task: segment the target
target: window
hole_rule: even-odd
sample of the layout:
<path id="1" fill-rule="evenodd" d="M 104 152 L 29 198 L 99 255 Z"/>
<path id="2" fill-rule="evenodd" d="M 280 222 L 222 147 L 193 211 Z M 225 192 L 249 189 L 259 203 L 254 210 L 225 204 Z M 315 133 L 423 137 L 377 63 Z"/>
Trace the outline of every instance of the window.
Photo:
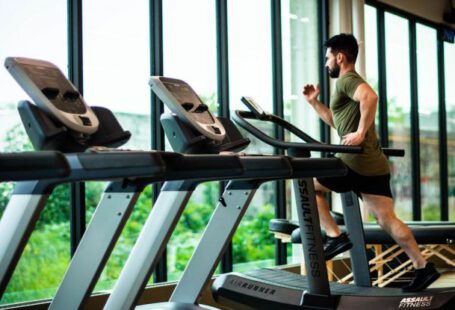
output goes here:
<path id="1" fill-rule="evenodd" d="M 83 1 L 83 46 L 84 97 L 89 105 L 102 105 L 113 111 L 124 129 L 132 132 L 132 138 L 125 147 L 134 149 L 150 147 L 150 89 L 148 83 L 150 72 L 149 24 L 148 1 L 135 1 L 127 4 L 122 1 L 99 0 L 101 1 Z"/>
<path id="2" fill-rule="evenodd" d="M 199 0 L 195 1 L 179 0 L 168 0 L 163 2 L 163 34 L 164 76 L 185 80 L 192 87 L 215 115 L 218 107 L 216 65 L 215 1 L 209 0 Z M 167 258 L 168 280 L 178 280 L 199 241 L 220 196 L 219 182 L 207 182 L 199 185 L 193 194 L 167 246 Z M 172 150 L 167 143 L 166 149 Z"/>
<path id="3" fill-rule="evenodd" d="M 377 23 L 377 10 L 373 7 L 365 4 L 365 18 L 364 16 L 365 24 L 365 46 L 366 54 L 365 52 L 366 64 L 366 78 L 368 83 L 378 94 L 379 90 L 378 55 L 378 46 Z"/>
<path id="4" fill-rule="evenodd" d="M 302 94 L 303 86 L 307 84 L 312 84 L 317 85 L 320 79 L 319 74 L 320 67 L 319 54 L 320 49 L 319 42 L 317 11 L 318 11 L 318 1 L 302 1 L 288 0 L 281 2 L 282 8 L 282 38 L 283 60 L 284 115 L 286 120 L 316 139 L 320 139 L 320 123 L 318 115 L 313 109 L 305 100 Z M 287 212 L 295 219 L 297 219 L 294 195 L 293 192 L 292 181 L 288 180 L 286 183 Z M 289 132 L 285 132 L 285 141 L 302 141 L 293 135 L 289 135 Z M 295 256 L 300 262 L 301 256 L 301 246 L 295 246 Z M 315 156 L 320 156 L 316 152 Z"/>
<path id="5" fill-rule="evenodd" d="M 65 271 L 70 257 L 68 185 L 63 185 L 56 188 L 50 198 L 25 249 L 4 295 L 0 302 L 2 304 L 47 298 L 52 297 Z M 67 12 L 66 1 L 42 0 L 44 1 L 19 0 L 17 1 L 0 1 L 0 19 L 2 23 L 0 30 L 0 58 L 2 65 L 7 56 L 19 56 L 46 60 L 54 63 L 65 73 L 68 65 L 67 58 Z M 4 152 L 21 151 L 33 149 L 23 128 L 16 108 L 18 100 L 30 100 L 6 70 L 2 69 L 0 75 L 0 150 Z M 0 183 L 0 217 L 8 202 L 11 192 L 14 187 L 14 183 Z"/>
<path id="6" fill-rule="evenodd" d="M 84 96 L 89 104 L 105 106 L 113 110 L 124 128 L 132 132 L 132 139 L 124 148 L 149 149 L 151 140 L 149 75 L 151 58 L 149 0 L 129 2 L 100 0 L 83 2 Z M 218 111 L 215 7 L 217 0 L 165 0 L 163 4 L 163 35 L 164 75 L 184 80 L 192 86 L 213 112 Z M 270 2 L 261 0 L 229 0 L 228 15 L 230 111 L 245 109 L 239 98 L 245 95 L 251 96 L 269 111 L 273 112 L 271 21 Z M 318 84 L 320 77 L 320 41 L 317 15 L 320 1 L 282 0 L 281 4 L 284 106 L 283 113 L 285 118 L 317 139 L 320 138 L 320 120 L 302 96 L 302 86 L 308 83 Z M 390 147 L 406 149 L 406 158 L 392 159 L 393 188 L 397 210 L 402 218 L 412 219 L 410 98 L 409 19 L 385 13 L 388 123 Z M 69 261 L 69 203 L 67 186 L 57 188 L 32 237 L 30 251 L 40 251 L 35 257 L 26 251 L 2 303 L 52 297 Z M 67 67 L 67 1 L 40 1 L 40 8 L 31 0 L 18 0 L 0 4 L 0 16 L 4 26 L 0 31 L 2 45 L 0 56 L 16 55 L 40 58 L 52 61 L 65 71 Z M 438 150 L 438 121 L 436 45 L 436 30 L 417 23 L 418 85 L 431 81 L 425 89 L 419 87 L 420 159 L 423 219 L 439 218 L 439 153 L 430 149 Z M 269 181 L 259 189 L 233 239 L 234 271 L 274 265 L 275 242 L 266 225 L 274 215 L 276 197 L 275 184 Z M 219 182 L 202 183 L 193 195 L 169 243 L 167 250 L 168 280 L 178 280 L 220 196 Z M 4 69 L 0 74 L 0 125 L 6 134 L 0 138 L 0 147 L 2 151 L 22 150 L 30 147 L 20 124 L 15 107 L 16 102 L 26 96 Z M 139 200 L 115 250 L 95 290 L 111 289 L 151 208 L 152 194 L 148 187 Z M 367 80 L 378 92 L 378 13 L 383 10 L 372 5 L 365 7 L 367 63 Z M 450 87 L 446 87 L 449 153 L 450 218 L 455 220 L 455 127 L 451 125 L 451 115 L 455 113 L 455 94 Z M 86 186 L 87 222 L 91 217 L 106 183 L 90 182 Z M 446 85 L 452 85 L 455 80 L 449 61 L 455 57 L 454 45 L 446 44 Z M 245 152 L 271 154 L 276 150 L 245 133 L 253 141 Z M 0 184 L 0 215 L 13 184 Z M 271 124 L 256 122 L 269 135 L 275 134 Z M 288 211 L 293 200 L 289 180 L 286 187 Z M 286 140 L 297 141 L 296 137 L 286 134 Z"/>
<path id="7" fill-rule="evenodd" d="M 453 69 L 453 61 L 455 58 L 455 44 L 444 43 L 444 47 L 445 55 L 444 59 L 445 67 L 445 100 L 447 117 L 447 122 L 448 166 L 449 210 L 449 220 L 454 222 L 455 218 L 455 88 L 451 86 L 455 84 L 455 72 Z"/>
<path id="8" fill-rule="evenodd" d="M 385 17 L 386 62 L 387 72 L 386 76 L 387 94 L 387 102 L 389 145 L 392 148 L 404 149 L 406 153 L 405 158 L 390 158 L 391 172 L 392 178 L 391 185 L 395 200 L 395 209 L 400 218 L 404 220 L 412 220 L 412 167 L 411 140 L 410 107 L 411 103 L 410 92 L 410 60 L 408 20 L 403 18 L 386 12 Z"/>
<path id="9" fill-rule="evenodd" d="M 150 89 L 148 83 L 150 72 L 149 15 L 149 1 L 135 1 L 126 3 L 122 1 L 100 0 L 100 1 L 83 1 L 83 27 L 84 97 L 89 105 L 102 105 L 113 111 L 123 128 L 132 132 L 132 139 L 123 147 L 134 149 L 150 149 Z M 98 282 L 95 290 L 103 290 L 112 288 L 147 217 L 151 207 L 151 191 L 149 186 L 140 197 Z M 91 182 L 86 184 L 87 221 L 91 217 L 103 191 L 106 183 Z"/>
<path id="10" fill-rule="evenodd" d="M 439 91 L 442 85 L 449 85 L 453 70 L 445 63 L 445 78 L 441 81 L 438 70 L 439 62 L 438 25 L 415 16 L 397 11 L 391 7 L 381 5 L 376 7 L 372 1 L 370 6 L 365 6 L 366 32 L 366 43 L 368 50 L 378 58 L 377 52 L 378 46 L 374 46 L 373 42 L 368 43 L 368 38 L 375 34 L 380 40 L 385 34 L 385 56 L 387 107 L 389 146 L 393 148 L 403 148 L 406 152 L 405 158 L 391 158 L 392 174 L 392 188 L 395 198 L 395 207 L 400 217 L 406 220 L 416 219 L 429 220 L 438 220 L 446 214 L 446 198 L 451 206 L 453 165 L 452 152 L 451 100 L 452 96 L 450 87 L 446 87 L 445 102 L 446 116 L 439 109 L 441 102 Z M 445 144 L 439 141 L 441 116 L 447 120 L 448 145 L 448 154 L 445 153 Z M 447 155 L 448 171 L 441 170 L 440 162 Z M 450 197 L 442 197 L 441 192 L 448 185 Z M 450 44 L 446 43 L 445 59 L 451 52 Z M 375 31 L 371 22 L 374 18 L 379 28 Z M 440 178 L 447 172 L 450 178 Z M 414 149 L 420 154 L 412 154 Z M 371 14 L 376 11 L 376 18 Z M 420 179 L 412 179 L 416 175 Z"/>
<path id="11" fill-rule="evenodd" d="M 230 98 L 230 108 L 231 114 L 238 109 L 245 110 L 246 108 L 240 100 L 241 96 L 252 96 L 266 111 L 273 111 L 272 94 L 272 87 L 271 22 L 270 2 L 259 0 L 246 1 L 238 0 L 228 1 L 229 72 Z M 268 222 L 274 215 L 274 204 L 275 198 L 274 183 L 267 182 L 257 191 L 248 209 L 233 238 L 233 253 L 234 271 L 240 271 L 260 267 L 274 265 L 274 257 L 275 249 L 273 235 L 268 233 Z M 258 140 L 248 134 L 244 133 L 252 142 L 245 152 L 252 153 L 273 154 L 273 148 Z M 270 135 L 274 135 L 273 128 L 270 124 L 254 122 Z"/>
<path id="12" fill-rule="evenodd" d="M 318 6 L 317 1 L 297 1 L 289 0 L 282 2 L 282 30 L 284 94 L 284 114 L 286 119 L 310 135 L 318 139 L 320 135 L 319 129 L 319 118 L 312 108 L 305 100 L 302 94 L 304 84 L 312 84 L 317 85 L 319 82 L 319 72 L 320 68 L 319 55 L 320 48 L 319 45 L 317 12 Z M 295 137 L 289 137 L 289 139 L 295 139 Z"/>
<path id="13" fill-rule="evenodd" d="M 437 33 L 436 29 L 420 24 L 416 24 L 417 46 L 418 101 L 419 123 L 420 155 L 420 179 L 422 220 L 440 220 L 440 188 L 439 129 L 439 111 L 437 47 Z"/>
<path id="14" fill-rule="evenodd" d="M 367 83 L 371 86 L 376 93 L 379 94 L 378 50 L 378 42 L 377 19 L 377 10 L 373 6 L 365 5 L 364 15 L 365 27 L 365 63 L 366 79 Z M 379 117 L 381 112 L 381 108 L 378 104 L 378 108 L 376 112 L 375 119 L 376 132 L 380 134 L 380 130 Z"/>

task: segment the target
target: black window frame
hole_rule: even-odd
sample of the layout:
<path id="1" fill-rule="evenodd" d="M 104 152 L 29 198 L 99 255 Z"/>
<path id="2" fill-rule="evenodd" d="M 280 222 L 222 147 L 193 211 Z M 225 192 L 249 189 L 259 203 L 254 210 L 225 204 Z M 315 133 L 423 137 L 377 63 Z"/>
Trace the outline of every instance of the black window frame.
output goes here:
<path id="1" fill-rule="evenodd" d="M 418 108 L 417 61 L 416 49 L 417 43 L 416 25 L 421 24 L 437 30 L 437 52 L 438 58 L 437 67 L 439 80 L 438 85 L 439 132 L 440 190 L 440 221 L 447 221 L 449 217 L 448 188 L 448 165 L 447 134 L 445 100 L 445 80 L 444 51 L 444 42 L 442 38 L 443 30 L 448 28 L 446 25 L 437 23 L 389 5 L 383 3 L 376 0 L 366 0 L 365 4 L 376 8 L 378 17 L 377 22 L 378 40 L 379 76 L 379 96 L 381 109 L 379 109 L 381 123 L 380 128 L 381 142 L 383 146 L 388 146 L 387 117 L 387 93 L 385 51 L 385 27 L 384 14 L 387 12 L 404 18 L 408 21 L 409 27 L 410 61 L 411 101 L 411 139 L 412 143 L 411 147 L 412 151 L 412 188 L 413 192 L 412 199 L 412 217 L 414 221 L 420 221 L 422 217 L 421 195 L 420 172 L 420 145 L 419 132 L 420 130 Z"/>
<path id="2" fill-rule="evenodd" d="M 220 116 L 229 117 L 229 81 L 228 48 L 227 0 L 216 0 L 217 79 L 217 85 L 220 104 L 218 112 Z M 83 94 L 83 47 L 82 10 L 83 0 L 68 0 L 68 44 L 69 78 Z M 281 0 L 270 0 L 271 12 L 272 59 L 273 81 L 273 110 L 276 115 L 283 116 L 283 84 L 281 34 Z M 149 0 L 150 22 L 149 26 L 150 44 L 150 75 L 163 75 L 163 0 Z M 82 237 L 86 227 L 85 186 L 83 182 L 71 185 L 71 216 L 70 221 L 71 233 L 71 252 L 73 255 Z M 318 1 L 318 5 L 320 60 L 321 95 L 323 99 L 329 99 L 329 88 L 327 72 L 323 69 L 324 58 L 323 43 L 328 37 L 328 0 Z M 153 149 L 164 150 L 164 134 L 159 121 L 163 108 L 162 102 L 151 92 L 151 144 Z M 284 182 L 277 182 L 276 208 L 275 213 L 277 217 L 286 218 L 286 206 L 285 187 Z M 163 282 L 167 281 L 166 253 L 164 253 L 154 273 L 154 282 Z M 275 263 L 279 265 L 287 263 L 287 245 L 277 241 Z M 232 249 L 230 245 L 222 259 L 221 266 L 221 272 L 227 272 L 232 271 Z M 330 138 L 330 129 L 321 122 L 321 139 L 328 142 Z M 153 200 L 158 196 L 161 184 L 154 184 L 153 189 Z M 274 134 L 278 137 L 284 137 L 282 130 L 276 129 Z M 281 151 L 275 150 L 278 155 Z"/>

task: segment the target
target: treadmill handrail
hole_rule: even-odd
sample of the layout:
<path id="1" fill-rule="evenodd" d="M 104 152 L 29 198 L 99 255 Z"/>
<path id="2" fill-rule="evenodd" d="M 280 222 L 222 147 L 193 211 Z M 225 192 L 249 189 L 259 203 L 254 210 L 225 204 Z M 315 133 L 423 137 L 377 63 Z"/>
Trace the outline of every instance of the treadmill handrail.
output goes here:
<path id="1" fill-rule="evenodd" d="M 362 147 L 358 146 L 332 145 L 323 143 L 314 139 L 293 125 L 274 115 L 267 115 L 266 120 L 274 123 L 288 130 L 307 143 L 297 142 L 285 142 L 269 136 L 250 123 L 245 119 L 257 119 L 256 115 L 253 112 L 236 110 L 233 116 L 233 120 L 240 126 L 264 142 L 276 147 L 283 149 L 288 149 L 292 148 L 304 151 L 314 151 L 338 153 L 362 153 Z"/>
<path id="2" fill-rule="evenodd" d="M 68 176 L 70 172 L 70 166 L 63 153 L 56 151 L 38 151 L 34 152 L 22 152 L 0 153 L 0 182 L 13 181 L 20 181 L 46 179 L 56 178 L 57 177 L 62 178 Z"/>
<path id="3" fill-rule="evenodd" d="M 233 119 L 239 125 L 261 140 L 274 146 L 285 149 L 292 148 L 296 148 L 300 150 L 320 151 L 324 152 L 355 153 L 361 153 L 361 147 L 357 146 L 331 145 L 323 143 L 311 137 L 295 126 L 275 115 L 267 114 L 260 118 L 259 119 L 272 122 L 288 130 L 306 142 L 307 143 L 295 142 L 288 142 L 280 141 L 267 135 L 246 120 L 247 119 L 258 119 L 258 118 L 253 112 L 236 110 Z M 381 148 L 386 156 L 399 157 L 405 157 L 405 149 L 385 148 Z"/>

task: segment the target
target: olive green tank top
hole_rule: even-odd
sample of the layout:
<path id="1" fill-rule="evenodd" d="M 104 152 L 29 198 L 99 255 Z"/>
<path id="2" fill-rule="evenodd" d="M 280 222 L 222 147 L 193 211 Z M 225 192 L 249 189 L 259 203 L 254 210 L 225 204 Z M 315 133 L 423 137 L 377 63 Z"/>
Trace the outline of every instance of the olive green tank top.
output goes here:
<path id="1" fill-rule="evenodd" d="M 358 86 L 366 82 L 355 72 L 348 72 L 337 80 L 335 91 L 331 98 L 330 107 L 332 111 L 334 124 L 340 139 L 346 134 L 357 131 L 360 118 L 360 106 L 359 102 L 353 100 L 354 94 Z M 336 156 L 341 159 L 345 164 L 355 172 L 362 175 L 369 176 L 384 175 L 390 173 L 388 161 L 382 150 L 373 124 L 367 131 L 365 138 L 361 145 L 364 152 L 361 154 L 344 154 L 340 153 Z"/>

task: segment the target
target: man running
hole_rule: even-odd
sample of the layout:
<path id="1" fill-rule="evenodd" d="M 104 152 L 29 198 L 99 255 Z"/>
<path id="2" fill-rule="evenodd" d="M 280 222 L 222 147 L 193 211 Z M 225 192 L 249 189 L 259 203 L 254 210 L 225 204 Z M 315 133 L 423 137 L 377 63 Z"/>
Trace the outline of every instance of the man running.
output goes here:
<path id="1" fill-rule="evenodd" d="M 339 154 L 338 157 L 348 166 L 348 175 L 341 177 L 318 178 L 315 182 L 316 197 L 321 223 L 327 233 L 327 240 L 324 246 L 325 258 L 329 259 L 351 248 L 352 244 L 347 234 L 342 232 L 331 216 L 328 203 L 323 194 L 330 191 L 341 192 L 353 191 L 357 193 L 374 216 L 379 224 L 402 248 L 411 260 L 415 269 L 415 274 L 410 284 L 402 289 L 406 291 L 419 291 L 425 289 L 440 276 L 432 263 L 427 263 L 420 251 L 416 241 L 408 226 L 397 217 L 394 211 L 392 193 L 390 187 L 390 170 L 388 161 L 381 148 L 375 130 L 374 122 L 377 105 L 377 96 L 373 89 L 363 80 L 355 70 L 355 63 L 358 52 L 358 45 L 355 37 L 349 34 L 339 34 L 329 39 L 324 45 L 327 49 L 326 54 L 326 66 L 331 78 L 337 78 L 335 92 L 331 96 L 330 109 L 317 99 L 320 92 L 319 85 L 315 86 L 310 84 L 304 86 L 303 93 L 306 100 L 314 109 L 322 120 L 337 131 L 343 145 L 361 145 L 363 149 L 363 154 Z"/>

